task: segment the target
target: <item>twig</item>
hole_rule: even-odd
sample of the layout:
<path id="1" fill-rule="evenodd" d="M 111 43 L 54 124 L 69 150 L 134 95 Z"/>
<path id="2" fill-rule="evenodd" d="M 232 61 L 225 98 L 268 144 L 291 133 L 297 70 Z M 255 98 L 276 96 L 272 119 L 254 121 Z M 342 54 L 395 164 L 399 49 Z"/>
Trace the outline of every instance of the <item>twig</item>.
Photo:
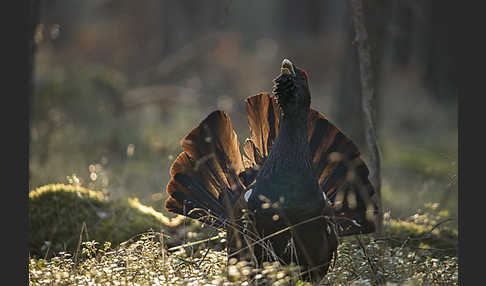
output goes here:
<path id="1" fill-rule="evenodd" d="M 209 246 L 209 241 L 211 240 L 207 240 L 206 247 L 206 251 L 205 253 L 201 259 L 198 264 L 198 268 L 200 266 L 205 259 L 207 255 L 208 254 L 210 249 Z M 219 237 L 219 234 L 218 235 Z"/>
<path id="2" fill-rule="evenodd" d="M 83 232 L 86 232 L 86 236 L 88 240 L 89 238 L 87 231 L 87 227 L 85 222 L 83 222 L 81 230 L 79 237 L 77 248 L 75 253 L 74 262 L 76 265 L 78 257 L 81 243 L 82 243 L 82 238 Z"/>
<path id="3" fill-rule="evenodd" d="M 207 242 L 215 240 L 220 239 L 223 237 L 221 234 L 219 234 L 213 237 L 197 241 L 188 243 L 170 248 L 166 251 L 172 252 L 186 247 L 191 247 L 195 245 L 201 244 Z"/>
<path id="4" fill-rule="evenodd" d="M 410 239 L 412 237 L 408 236 L 406 240 L 402 243 L 399 249 L 392 254 L 395 255 L 393 254 L 398 253 L 403 249 L 406 244 Z"/>
<path id="5" fill-rule="evenodd" d="M 366 259 L 370 268 L 371 272 L 373 276 L 373 280 L 378 284 L 383 284 L 384 281 L 383 281 L 382 277 L 378 275 L 378 272 L 376 266 L 372 260 L 371 259 L 366 250 L 364 245 L 359 236 L 356 236 L 356 239 L 361 249 L 362 249 L 364 258 Z"/>
<path id="6" fill-rule="evenodd" d="M 427 235 L 431 233 L 432 233 L 432 231 L 442 224 L 453 220 L 450 218 L 448 218 L 444 220 L 439 222 L 433 226 L 430 230 L 426 232 L 423 236 Z"/>

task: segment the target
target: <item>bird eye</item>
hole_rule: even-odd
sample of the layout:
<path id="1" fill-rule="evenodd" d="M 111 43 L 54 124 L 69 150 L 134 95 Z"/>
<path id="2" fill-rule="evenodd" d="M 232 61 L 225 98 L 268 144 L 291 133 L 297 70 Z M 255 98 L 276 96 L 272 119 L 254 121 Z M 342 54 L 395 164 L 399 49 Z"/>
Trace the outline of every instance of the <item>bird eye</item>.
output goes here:
<path id="1" fill-rule="evenodd" d="M 308 77 L 306 72 L 305 71 L 301 71 L 300 74 L 303 75 L 306 80 L 307 80 Z"/>

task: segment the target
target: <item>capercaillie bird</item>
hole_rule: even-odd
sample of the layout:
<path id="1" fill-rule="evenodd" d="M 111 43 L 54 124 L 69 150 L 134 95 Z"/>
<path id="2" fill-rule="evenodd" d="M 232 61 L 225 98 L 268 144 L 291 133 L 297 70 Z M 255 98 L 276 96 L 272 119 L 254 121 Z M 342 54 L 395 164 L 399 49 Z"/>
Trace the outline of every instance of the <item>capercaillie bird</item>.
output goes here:
<path id="1" fill-rule="evenodd" d="M 240 152 L 238 138 L 232 127 L 229 116 L 223 111 L 214 111 L 180 141 L 183 149 L 170 168 L 171 178 L 166 188 L 168 195 L 165 206 L 169 211 L 199 220 L 215 228 L 226 231 L 228 256 L 253 262 L 255 267 L 260 267 L 264 261 L 278 261 L 283 264 L 297 263 L 303 269 L 303 278 L 309 280 L 320 280 L 327 272 L 331 261 L 336 254 L 339 236 L 373 232 L 376 207 L 373 196 L 374 189 L 368 178 L 369 171 L 361 157 L 357 146 L 322 114 L 310 107 L 311 100 L 307 73 L 285 58 L 281 66 L 281 73 L 274 80 L 273 94 L 261 93 L 245 99 L 251 136 L 243 144 L 244 156 Z"/>

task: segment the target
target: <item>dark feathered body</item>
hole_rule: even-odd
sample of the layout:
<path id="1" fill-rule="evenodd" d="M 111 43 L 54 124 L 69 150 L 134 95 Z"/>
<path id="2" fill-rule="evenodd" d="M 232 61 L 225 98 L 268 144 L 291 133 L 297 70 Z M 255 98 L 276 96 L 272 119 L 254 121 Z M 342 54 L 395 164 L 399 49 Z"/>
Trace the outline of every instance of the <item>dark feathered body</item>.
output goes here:
<path id="1" fill-rule="evenodd" d="M 251 261 L 260 267 L 263 261 L 279 261 L 284 264 L 297 263 L 310 273 L 303 278 L 319 280 L 327 271 L 338 244 L 338 235 L 374 232 L 373 214 L 376 208 L 371 198 L 374 190 L 368 179 L 368 171 L 355 144 L 321 114 L 310 108 L 310 95 L 305 74 L 296 76 L 282 75 L 275 80 L 275 97 L 265 93 L 250 97 L 246 101 L 251 136 L 244 144 L 244 157 L 240 154 L 237 137 L 226 114 L 220 111 L 213 112 L 182 140 L 183 151 L 174 162 L 170 172 L 172 177 L 167 187 L 169 197 L 165 205 L 168 210 L 200 220 L 227 232 L 228 256 Z"/>
<path id="2" fill-rule="evenodd" d="M 304 98 L 299 102 L 297 98 L 295 105 L 301 104 L 298 109 L 289 109 L 284 105 L 279 116 L 279 133 L 266 160 L 262 166 L 254 182 L 250 187 L 251 193 L 248 202 L 248 208 L 252 214 L 256 231 L 261 236 L 266 236 L 286 228 L 290 229 L 276 236 L 270 238 L 272 249 L 286 264 L 293 262 L 297 263 L 305 269 L 312 269 L 309 276 L 316 279 L 323 276 L 327 270 L 337 246 L 337 236 L 329 219 L 323 216 L 332 214 L 332 208 L 325 201 L 317 179 L 313 172 L 311 153 L 308 142 L 308 123 L 310 112 L 310 99 Z M 276 90 L 288 79 L 282 78 L 276 81 Z M 258 262 L 266 260 L 262 257 L 267 250 L 263 249 L 262 254 L 255 256 Z M 306 97 L 311 97 L 303 91 L 299 96 Z"/>
<path id="3" fill-rule="evenodd" d="M 248 202 L 248 209 L 253 212 L 253 223 L 258 234 L 262 237 L 270 235 L 288 227 L 290 229 L 270 238 L 272 248 L 255 251 L 256 255 L 255 259 L 261 267 L 262 261 L 268 261 L 265 256 L 272 256 L 267 252 L 272 251 L 286 264 L 293 262 L 302 266 L 306 269 L 317 268 L 312 272 L 316 278 L 323 276 L 327 271 L 330 262 L 337 247 L 337 239 L 334 227 L 325 217 L 325 204 L 322 194 L 317 192 L 319 187 L 315 178 L 309 175 L 303 176 L 296 175 L 291 168 L 271 176 L 258 180 L 251 187 L 254 193 Z M 261 200 L 257 198 L 260 194 L 259 190 L 265 190 L 265 197 Z M 303 193 L 306 195 L 307 199 L 303 199 Z M 326 210 L 330 212 L 331 208 Z"/>

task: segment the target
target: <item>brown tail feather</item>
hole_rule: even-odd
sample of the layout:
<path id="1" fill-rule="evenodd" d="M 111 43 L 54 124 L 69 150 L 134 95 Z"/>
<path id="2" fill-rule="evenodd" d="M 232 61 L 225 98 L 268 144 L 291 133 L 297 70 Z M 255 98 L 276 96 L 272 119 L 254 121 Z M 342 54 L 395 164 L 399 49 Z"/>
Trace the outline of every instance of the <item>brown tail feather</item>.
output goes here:
<path id="1" fill-rule="evenodd" d="M 243 147 L 244 151 L 243 161 L 246 170 L 241 174 L 245 187 L 252 183 L 264 161 L 268 156 L 271 148 L 278 134 L 279 124 L 279 119 L 280 111 L 276 98 L 267 93 L 260 93 L 254 96 L 248 97 L 245 101 L 247 109 L 248 122 L 250 130 L 250 138 L 246 140 Z"/>
<path id="2" fill-rule="evenodd" d="M 254 145 L 260 152 L 263 157 L 267 157 L 278 133 L 279 123 L 279 109 L 275 97 L 271 96 L 267 93 L 260 93 L 260 94 L 247 98 L 246 101 L 248 119 L 251 135 L 251 140 L 253 141 Z"/>
<path id="3" fill-rule="evenodd" d="M 166 202 L 166 208 L 170 211 L 208 222 L 207 213 L 215 216 L 221 221 L 230 218 L 232 211 L 232 207 L 244 189 L 244 186 L 239 176 L 244 169 L 237 136 L 232 127 L 229 117 L 223 111 L 215 111 L 206 118 L 181 141 L 183 151 L 176 159 L 172 165 L 170 171 L 171 179 L 166 187 L 169 197 Z"/>
<path id="4" fill-rule="evenodd" d="M 374 190 L 368 179 L 368 169 L 360 157 L 360 153 L 356 145 L 322 114 L 311 109 L 309 124 L 309 134 L 308 139 L 315 177 L 318 178 L 320 186 L 333 203 L 336 213 L 345 218 L 337 220 L 341 236 L 358 233 L 368 233 L 374 231 L 373 223 L 367 218 L 377 209 L 371 198 L 374 194 Z M 250 183 L 267 157 L 278 133 L 279 121 L 279 108 L 275 98 L 267 93 L 261 93 L 251 97 L 246 100 L 249 124 L 251 132 L 251 138 L 245 142 L 244 149 L 246 155 L 245 161 L 246 174 L 252 174 L 252 176 L 246 175 L 245 186 Z M 355 222 L 362 225 L 358 227 Z"/>
<path id="5" fill-rule="evenodd" d="M 350 139 L 335 126 L 322 114 L 314 110 L 311 110 L 309 125 L 309 145 L 313 162 L 314 170 L 314 174 L 319 181 L 321 188 L 332 202 L 337 216 L 337 222 L 339 229 L 340 235 L 347 235 L 361 233 L 369 233 L 374 231 L 373 217 L 376 210 L 376 206 L 371 198 L 374 193 L 374 189 L 368 178 L 369 170 L 361 158 L 358 148 L 351 139 Z"/>

